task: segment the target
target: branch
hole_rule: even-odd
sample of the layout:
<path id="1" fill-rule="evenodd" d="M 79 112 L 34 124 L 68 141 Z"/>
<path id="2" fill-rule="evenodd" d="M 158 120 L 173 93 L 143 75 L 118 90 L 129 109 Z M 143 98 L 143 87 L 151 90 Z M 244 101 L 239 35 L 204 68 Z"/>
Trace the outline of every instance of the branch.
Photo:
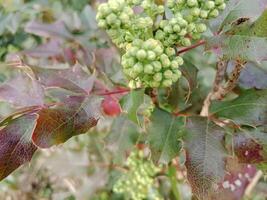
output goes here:
<path id="1" fill-rule="evenodd" d="M 199 46 L 201 46 L 205 44 L 207 42 L 203 40 L 200 40 L 199 42 L 191 46 L 185 48 L 178 51 L 177 54 L 178 55 L 182 53 L 186 52 Z"/>
<path id="2" fill-rule="evenodd" d="M 223 81 L 226 70 L 227 64 L 227 62 L 226 62 L 221 59 L 217 62 L 217 68 L 216 75 L 214 81 L 212 90 L 207 96 L 204 102 L 200 115 L 203 116 L 208 116 L 209 110 L 209 109 L 211 102 L 212 96 L 215 95 L 213 94 L 219 90 L 221 82 Z"/>
<path id="3" fill-rule="evenodd" d="M 217 91 L 211 96 L 211 100 L 221 100 L 223 98 L 231 91 L 235 88 L 238 82 L 241 72 L 244 67 L 244 64 L 247 62 L 243 62 L 239 60 L 237 60 L 236 63 L 234 70 L 231 73 L 227 82 L 226 83 L 224 87 L 218 87 Z"/>

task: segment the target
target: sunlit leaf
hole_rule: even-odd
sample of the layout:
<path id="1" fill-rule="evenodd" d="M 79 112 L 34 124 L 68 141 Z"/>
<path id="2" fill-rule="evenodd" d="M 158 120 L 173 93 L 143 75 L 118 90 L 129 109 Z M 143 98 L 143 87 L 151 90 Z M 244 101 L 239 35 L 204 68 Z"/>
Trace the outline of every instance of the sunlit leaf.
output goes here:
<path id="1" fill-rule="evenodd" d="M 98 120 L 100 116 L 100 99 L 94 96 L 90 97 L 76 96 L 72 96 L 65 102 L 50 108 L 45 108 L 39 111 L 38 114 L 37 124 L 32 137 L 33 141 L 37 146 L 42 148 L 46 148 L 63 143 L 72 137 L 81 134 L 85 133 L 91 128 L 97 125 Z"/>
<path id="2" fill-rule="evenodd" d="M 31 139 L 32 133 L 36 124 L 37 115 L 33 114 L 27 114 L 13 120 L 7 125 L 0 130 L 0 181 L 7 176 L 16 169 L 23 164 L 30 161 L 34 153 L 38 148 L 33 144 Z"/>

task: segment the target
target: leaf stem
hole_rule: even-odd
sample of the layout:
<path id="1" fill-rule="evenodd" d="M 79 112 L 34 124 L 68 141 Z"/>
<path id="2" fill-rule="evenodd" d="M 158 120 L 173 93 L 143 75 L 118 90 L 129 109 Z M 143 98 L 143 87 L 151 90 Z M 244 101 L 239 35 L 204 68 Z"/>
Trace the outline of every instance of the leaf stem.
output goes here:
<path id="1" fill-rule="evenodd" d="M 178 51 L 177 54 L 178 55 L 182 53 L 186 52 L 192 49 L 196 48 L 205 44 L 207 42 L 204 40 L 200 40 L 199 42 L 191 46 L 185 48 Z"/>
<path id="2" fill-rule="evenodd" d="M 109 95 L 117 94 L 126 93 L 130 91 L 130 89 L 128 88 L 122 88 L 117 90 L 111 91 L 109 91 L 96 94 L 102 96 Z"/>

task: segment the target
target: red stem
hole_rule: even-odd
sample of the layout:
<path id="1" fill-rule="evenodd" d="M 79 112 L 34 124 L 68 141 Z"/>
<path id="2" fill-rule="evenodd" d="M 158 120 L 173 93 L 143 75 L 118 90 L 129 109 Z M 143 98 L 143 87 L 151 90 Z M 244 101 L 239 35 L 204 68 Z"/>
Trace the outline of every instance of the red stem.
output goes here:
<path id="1" fill-rule="evenodd" d="M 207 42 L 204 40 L 200 40 L 199 42 L 189 47 L 187 47 L 183 49 L 182 49 L 176 53 L 178 54 L 178 55 L 182 53 L 186 52 L 199 46 L 201 46 L 205 44 Z"/>
<path id="2" fill-rule="evenodd" d="M 97 94 L 103 96 L 108 95 L 119 94 L 128 92 L 131 90 L 128 88 L 123 88 L 121 89 L 116 90 L 112 91 L 110 91 Z"/>

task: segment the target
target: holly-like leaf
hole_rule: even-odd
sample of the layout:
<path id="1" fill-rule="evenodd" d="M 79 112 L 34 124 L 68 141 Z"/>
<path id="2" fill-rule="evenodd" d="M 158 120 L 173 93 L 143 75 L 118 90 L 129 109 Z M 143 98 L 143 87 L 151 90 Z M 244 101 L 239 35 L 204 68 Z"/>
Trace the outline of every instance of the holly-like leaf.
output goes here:
<path id="1" fill-rule="evenodd" d="M 187 120 L 186 126 L 185 133 L 187 137 L 185 141 L 186 157 L 187 176 L 190 183 L 192 187 L 193 192 L 201 199 L 210 199 L 210 195 L 213 194 L 216 189 L 217 184 L 222 180 L 224 176 L 225 164 L 226 153 L 223 145 L 225 132 L 224 129 L 218 126 L 212 122 L 205 118 L 197 117 L 192 117 Z"/>
<path id="2" fill-rule="evenodd" d="M 260 89 L 267 89 L 267 67 L 266 62 L 260 63 L 262 64 L 252 63 L 251 62 L 246 64 L 240 75 L 239 81 L 239 85 L 244 88 L 249 89 L 253 88 Z M 234 66 L 233 62 L 229 62 L 229 64 L 227 68 L 228 73 L 233 70 Z"/>
<path id="3" fill-rule="evenodd" d="M 210 38 L 207 42 L 206 48 L 211 49 L 217 54 L 224 57 L 224 58 L 229 60 L 234 59 L 242 59 L 246 61 L 259 62 L 267 59 L 267 32 L 266 28 L 267 10 L 262 13 L 262 14 L 255 22 L 251 23 L 241 23 L 246 19 L 242 19 L 233 24 L 233 27 L 227 32 Z M 263 3 L 267 5 L 267 2 Z"/>
<path id="4" fill-rule="evenodd" d="M 257 128 L 249 129 L 243 129 L 235 133 L 233 137 L 233 148 L 238 159 L 240 163 L 247 163 L 251 164 L 265 162 L 267 159 L 267 130 L 263 130 L 265 129 L 261 127 Z"/>
<path id="5" fill-rule="evenodd" d="M 247 0 L 230 0 L 232 1 L 228 1 L 226 8 L 217 18 L 211 21 L 211 26 L 213 30 L 214 31 L 218 31 L 218 29 L 222 29 L 226 27 L 231 24 L 238 19 L 244 18 L 248 18 L 249 20 L 253 21 L 259 17 L 263 11 L 264 10 L 265 10 L 267 5 L 267 1 L 265 0 L 253 0 L 255 1 Z"/>
<path id="6" fill-rule="evenodd" d="M 50 108 L 44 108 L 38 112 L 39 117 L 38 118 L 36 127 L 33 133 L 32 138 L 33 142 L 39 147 L 44 148 L 48 148 L 54 145 L 57 145 L 63 143 L 72 137 L 81 134 L 85 133 L 91 128 L 97 125 L 98 120 L 100 116 L 100 98 L 93 96 L 89 97 L 79 96 L 72 96 L 62 103 Z"/>
<path id="7" fill-rule="evenodd" d="M 129 119 L 138 124 L 140 124 L 138 113 L 138 111 L 140 107 L 144 102 L 145 94 L 144 95 L 144 90 L 134 90 L 130 92 L 130 93 L 123 97 L 122 101 L 121 99 L 122 104 L 122 108 L 127 114 Z"/>
<path id="8" fill-rule="evenodd" d="M 15 106 L 20 107 L 26 107 L 30 106 L 43 105 L 44 103 L 44 92 L 42 87 L 40 83 L 32 76 L 26 73 L 22 72 L 19 71 L 19 72 L 15 74 L 15 77 L 13 77 L 8 80 L 1 85 L 0 86 L 0 99 L 8 102 Z"/>
<path id="9" fill-rule="evenodd" d="M 61 21 L 57 21 L 53 23 L 49 24 L 46 24 L 35 21 L 30 21 L 32 22 L 27 23 L 25 27 L 25 31 L 29 33 L 37 35 L 43 37 L 55 37 L 68 39 L 72 39 L 72 36 L 66 28 L 63 22 Z"/>
<path id="10" fill-rule="evenodd" d="M 241 59 L 248 61 L 256 62 L 260 62 L 264 60 L 267 60 L 267 38 L 263 37 L 250 36 L 246 35 L 231 35 L 229 36 L 224 34 L 222 35 L 215 36 L 209 39 L 207 45 L 207 49 L 211 49 L 217 54 L 221 56 L 223 55 L 225 58 L 229 60 L 238 58 Z"/>
<path id="11" fill-rule="evenodd" d="M 72 91 L 72 92 L 88 94 L 90 93 L 94 85 L 95 77 L 95 75 L 91 75 L 87 72 L 83 68 L 79 63 L 76 63 L 75 65 L 67 69 L 49 69 L 33 67 L 32 68 L 36 75 L 39 79 L 42 84 L 43 85 L 47 88 L 50 88 L 57 87 Z"/>
<path id="12" fill-rule="evenodd" d="M 257 170 L 255 166 L 248 164 L 241 164 L 235 159 L 228 159 L 226 169 L 227 173 L 226 173 L 223 181 L 218 184 L 218 191 L 212 199 L 215 200 L 220 200 L 223 195 L 224 199 L 231 200 L 239 200 L 243 199 L 243 197 L 247 188 L 253 179 L 253 178 L 256 174 Z"/>
<path id="13" fill-rule="evenodd" d="M 212 104 L 211 109 L 211 113 L 216 116 L 221 118 L 233 120 L 235 123 L 239 124 L 255 126 L 262 125 L 267 123 L 267 90 L 255 91 L 257 90 L 249 90 L 242 92 L 238 97 L 232 100 L 223 102 L 216 102 Z"/>
<path id="14" fill-rule="evenodd" d="M 140 131 L 138 125 L 129 120 L 127 116 L 123 115 L 120 115 L 122 116 L 116 118 L 113 123 L 109 134 L 105 140 L 107 144 L 107 148 L 113 152 L 114 156 L 113 162 L 117 163 L 122 163 L 125 159 L 127 157 L 127 153 L 129 153 L 137 142 L 140 135 Z"/>
<path id="15" fill-rule="evenodd" d="M 31 139 L 32 133 L 36 124 L 37 114 L 27 114 L 18 118 L 11 120 L 6 124 L 1 123 L 2 128 L 0 131 L 0 181 L 6 177 L 20 166 L 25 163 L 30 161 L 34 153 L 38 148 L 33 144 Z"/>
<path id="16" fill-rule="evenodd" d="M 61 44 L 60 40 L 54 39 L 51 40 L 45 44 L 42 44 L 32 49 L 22 51 L 21 53 L 27 56 L 35 57 L 39 58 L 43 58 L 54 57 L 62 54 L 63 52 L 60 45 L 62 45 Z"/>
<path id="17" fill-rule="evenodd" d="M 148 139 L 150 146 L 152 152 L 153 160 L 157 161 L 161 163 L 167 163 L 171 161 L 174 157 L 178 155 L 181 148 L 181 141 L 180 141 L 182 136 L 181 131 L 184 127 L 184 117 L 176 117 L 169 113 L 159 109 L 155 109 L 150 119 L 151 120 L 148 129 Z"/>

